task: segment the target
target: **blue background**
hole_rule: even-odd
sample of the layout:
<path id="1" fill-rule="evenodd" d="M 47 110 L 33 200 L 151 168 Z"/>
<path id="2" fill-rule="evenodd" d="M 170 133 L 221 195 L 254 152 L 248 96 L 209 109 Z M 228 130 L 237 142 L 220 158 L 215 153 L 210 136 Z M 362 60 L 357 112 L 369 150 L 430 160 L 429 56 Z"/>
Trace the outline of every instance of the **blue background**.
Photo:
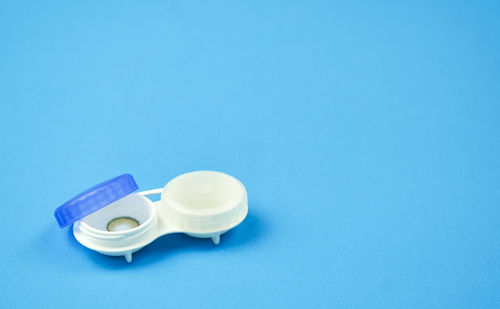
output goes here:
<path id="1" fill-rule="evenodd" d="M 378 2 L 259 2 L 182 1 L 140 2 L 109 1 L 39 2 L 3 1 L 0 7 L 0 195 L 1 214 L 0 307 L 69 307 L 270 308 L 403 308 L 500 308 L 500 35 L 499 2 L 478 1 Z M 52 211 L 75 194 L 99 182 L 125 172 L 133 173 L 141 190 L 157 188 L 181 173 L 201 169 L 219 170 L 238 177 L 248 189 L 250 211 L 246 221 L 223 237 L 219 246 L 183 235 L 165 236 L 134 255 L 134 262 L 100 255 L 76 243 L 69 228 L 59 229 Z"/>

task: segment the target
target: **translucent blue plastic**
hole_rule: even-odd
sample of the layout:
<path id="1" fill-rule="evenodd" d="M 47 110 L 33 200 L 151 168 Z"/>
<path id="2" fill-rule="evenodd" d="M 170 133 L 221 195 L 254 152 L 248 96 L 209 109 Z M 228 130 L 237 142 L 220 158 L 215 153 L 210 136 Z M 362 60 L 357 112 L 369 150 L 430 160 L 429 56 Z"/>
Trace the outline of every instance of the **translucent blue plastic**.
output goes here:
<path id="1" fill-rule="evenodd" d="M 60 227 L 62 228 L 77 221 L 107 205 L 137 190 L 139 188 L 131 174 L 124 174 L 103 182 L 79 194 L 56 209 L 54 215 Z"/>

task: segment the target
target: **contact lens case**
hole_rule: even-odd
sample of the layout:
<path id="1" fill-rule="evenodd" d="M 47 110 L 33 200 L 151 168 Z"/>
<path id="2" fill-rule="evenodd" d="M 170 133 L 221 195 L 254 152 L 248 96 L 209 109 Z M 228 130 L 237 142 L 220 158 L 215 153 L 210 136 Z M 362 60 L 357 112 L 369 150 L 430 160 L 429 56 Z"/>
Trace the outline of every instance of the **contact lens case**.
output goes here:
<path id="1" fill-rule="evenodd" d="M 56 209 L 54 215 L 61 228 L 73 224 L 73 233 L 78 242 L 89 249 L 111 256 L 124 256 L 128 263 L 132 261 L 132 254 L 161 236 L 172 233 L 183 233 L 200 238 L 210 238 L 216 246 L 220 241 L 220 236 L 243 221 L 248 212 L 247 191 L 239 180 L 227 174 L 214 171 L 196 171 L 180 175 L 169 181 L 163 188 L 134 193 L 139 188 L 131 174 L 124 174 L 103 182 L 79 194 Z M 147 197 L 154 195 L 161 195 L 160 200 L 154 202 Z"/>

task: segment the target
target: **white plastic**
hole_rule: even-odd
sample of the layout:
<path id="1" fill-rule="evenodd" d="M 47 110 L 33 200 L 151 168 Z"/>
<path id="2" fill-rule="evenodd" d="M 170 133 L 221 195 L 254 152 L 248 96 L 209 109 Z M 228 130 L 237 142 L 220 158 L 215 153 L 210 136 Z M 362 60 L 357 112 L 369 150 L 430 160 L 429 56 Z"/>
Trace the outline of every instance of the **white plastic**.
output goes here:
<path id="1" fill-rule="evenodd" d="M 232 176 L 220 172 L 210 171 L 198 171 L 184 174 L 173 179 L 163 188 L 131 194 L 93 213 L 74 224 L 73 229 L 75 237 L 80 243 L 88 248 L 107 255 L 116 256 L 124 256 L 129 263 L 132 259 L 132 254 L 161 236 L 172 233 L 185 233 L 191 236 L 201 238 L 210 238 L 216 246 L 220 241 L 220 235 L 242 222 L 248 211 L 247 193 L 242 183 Z M 108 222 L 118 217 L 129 217 L 138 221 L 140 226 L 127 230 L 111 232 L 106 229 Z M 153 202 L 145 196 L 161 194 L 161 201 Z"/>

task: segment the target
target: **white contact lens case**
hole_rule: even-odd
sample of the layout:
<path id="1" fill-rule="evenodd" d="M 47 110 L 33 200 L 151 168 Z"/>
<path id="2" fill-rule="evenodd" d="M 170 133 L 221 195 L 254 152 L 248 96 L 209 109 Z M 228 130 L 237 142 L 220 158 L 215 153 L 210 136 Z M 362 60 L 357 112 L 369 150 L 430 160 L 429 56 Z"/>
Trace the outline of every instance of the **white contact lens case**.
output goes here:
<path id="1" fill-rule="evenodd" d="M 137 187 L 132 176 L 125 174 L 106 181 L 80 194 L 57 209 L 55 215 L 61 228 L 74 222 L 73 231 L 76 240 L 86 247 L 106 255 L 117 256 L 124 256 L 129 263 L 132 259 L 132 254 L 161 236 L 172 233 L 183 233 L 200 238 L 210 238 L 215 245 L 219 243 L 221 235 L 243 221 L 248 212 L 247 193 L 245 188 L 239 180 L 227 174 L 214 171 L 197 171 L 180 175 L 168 182 L 164 188 L 134 193 Z M 154 202 L 147 197 L 161 194 L 161 199 Z"/>

